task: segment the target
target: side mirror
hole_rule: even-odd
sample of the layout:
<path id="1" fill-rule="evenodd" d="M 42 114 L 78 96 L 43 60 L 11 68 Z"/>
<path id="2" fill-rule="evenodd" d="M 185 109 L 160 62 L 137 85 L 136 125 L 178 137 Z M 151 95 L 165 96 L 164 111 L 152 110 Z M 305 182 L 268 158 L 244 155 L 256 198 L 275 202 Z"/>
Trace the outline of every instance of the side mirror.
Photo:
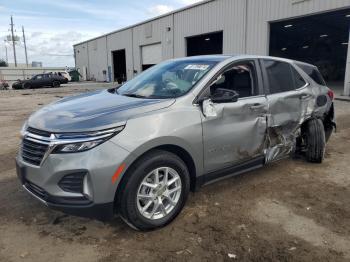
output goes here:
<path id="1" fill-rule="evenodd" d="M 239 97 L 239 95 L 236 91 L 228 89 L 221 88 L 217 88 L 211 96 L 211 101 L 215 103 L 226 103 L 237 102 Z"/>

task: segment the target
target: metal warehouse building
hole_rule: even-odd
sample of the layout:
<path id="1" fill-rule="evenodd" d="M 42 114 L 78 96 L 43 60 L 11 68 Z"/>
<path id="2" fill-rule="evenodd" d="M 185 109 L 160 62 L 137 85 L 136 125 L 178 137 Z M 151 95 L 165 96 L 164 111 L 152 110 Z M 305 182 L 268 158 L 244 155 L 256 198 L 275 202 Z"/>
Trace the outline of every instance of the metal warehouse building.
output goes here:
<path id="1" fill-rule="evenodd" d="M 203 54 L 245 54 L 268 55 L 290 58 L 312 63 L 318 66 L 328 82 L 344 85 L 346 96 L 350 91 L 350 63 L 349 40 L 350 0 L 212 0 L 202 2 L 111 33 L 74 45 L 75 63 L 84 78 L 99 81 L 123 81 L 131 78 L 140 72 L 166 59 Z"/>

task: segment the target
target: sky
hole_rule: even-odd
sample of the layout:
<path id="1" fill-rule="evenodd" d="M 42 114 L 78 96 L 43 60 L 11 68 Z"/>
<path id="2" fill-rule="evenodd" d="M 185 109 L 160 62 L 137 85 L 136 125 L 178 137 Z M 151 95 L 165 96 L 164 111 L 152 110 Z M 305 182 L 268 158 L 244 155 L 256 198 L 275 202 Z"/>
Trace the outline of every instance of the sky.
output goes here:
<path id="1" fill-rule="evenodd" d="M 8 44 L 4 41 L 6 36 L 10 34 L 10 16 L 13 15 L 15 34 L 21 38 L 16 46 L 17 60 L 18 63 L 25 63 L 25 54 L 22 33 L 22 25 L 24 27 L 27 45 L 29 64 L 33 61 L 38 61 L 43 62 L 43 66 L 74 66 L 73 45 L 80 42 L 142 21 L 200 1 L 202 0 L 140 0 L 134 1 L 116 0 L 31 0 L 0 0 L 0 59 L 6 59 L 6 48 L 8 55 L 8 63 L 14 63 L 12 43 Z"/>

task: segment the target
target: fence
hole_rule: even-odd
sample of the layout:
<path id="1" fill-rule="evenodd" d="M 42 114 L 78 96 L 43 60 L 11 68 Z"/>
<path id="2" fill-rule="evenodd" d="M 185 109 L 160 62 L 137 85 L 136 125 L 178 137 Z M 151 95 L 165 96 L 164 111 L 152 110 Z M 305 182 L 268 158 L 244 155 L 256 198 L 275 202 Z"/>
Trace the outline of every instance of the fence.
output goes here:
<path id="1" fill-rule="evenodd" d="M 65 68 L 61 67 L 50 67 L 30 68 L 22 68 L 4 67 L 0 67 L 0 80 L 7 82 L 11 85 L 13 85 L 11 84 L 19 79 L 24 80 L 30 78 L 35 75 L 44 73 L 61 71 L 65 71 Z"/>

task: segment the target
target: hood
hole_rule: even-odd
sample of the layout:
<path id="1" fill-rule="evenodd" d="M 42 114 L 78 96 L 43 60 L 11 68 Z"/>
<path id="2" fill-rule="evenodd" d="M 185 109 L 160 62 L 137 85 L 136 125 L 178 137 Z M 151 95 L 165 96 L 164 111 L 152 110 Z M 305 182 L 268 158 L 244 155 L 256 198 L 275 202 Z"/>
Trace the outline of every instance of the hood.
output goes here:
<path id="1" fill-rule="evenodd" d="M 168 107 L 174 103 L 176 99 L 142 99 L 123 96 L 111 93 L 106 90 L 101 91 L 96 91 L 62 99 L 56 102 L 44 107 L 29 117 L 28 124 L 30 127 L 55 133 L 66 132 L 83 132 L 101 130 L 110 128 L 125 124 L 127 120 L 140 114 L 158 110 Z"/>

